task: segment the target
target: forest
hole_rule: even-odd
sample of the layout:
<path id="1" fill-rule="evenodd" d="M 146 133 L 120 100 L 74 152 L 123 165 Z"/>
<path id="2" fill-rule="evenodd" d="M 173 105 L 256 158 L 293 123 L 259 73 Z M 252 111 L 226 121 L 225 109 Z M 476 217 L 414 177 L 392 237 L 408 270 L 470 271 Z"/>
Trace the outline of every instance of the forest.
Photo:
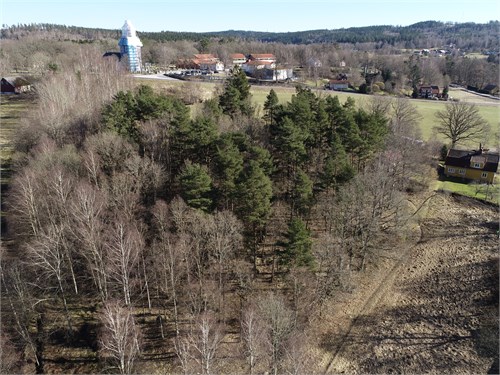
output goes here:
<path id="1" fill-rule="evenodd" d="M 425 231 L 415 226 L 436 168 L 441 142 L 420 142 L 418 110 L 406 96 L 389 101 L 374 96 L 361 105 L 352 97 L 344 101 L 298 84 L 290 101 L 281 102 L 271 87 L 262 108 L 253 107 L 249 82 L 242 70 L 234 67 L 225 83 L 216 87 L 211 98 L 203 98 L 194 86 L 181 86 L 179 90 L 160 90 L 139 82 L 102 57 L 103 50 L 115 49 L 118 32 L 49 25 L 18 26 L 2 29 L 2 70 L 29 71 L 36 83 L 36 93 L 7 100 L 26 100 L 26 109 L 12 137 L 11 179 L 2 204 L 7 220 L 1 248 L 2 321 L 0 373 L 201 373 L 282 374 L 323 373 L 328 366 L 324 359 L 327 348 L 323 321 L 343 300 L 347 300 L 389 260 L 400 259 Z M 338 41 L 325 51 L 324 44 L 291 44 L 287 41 L 243 40 L 236 35 L 157 41 L 143 33 L 145 61 L 163 63 L 193 52 L 212 51 L 223 57 L 239 48 L 258 52 L 271 50 L 278 58 L 300 64 L 320 52 L 327 63 L 326 76 L 336 74 L 329 68 L 342 59 L 357 68 L 369 64 L 377 67 L 388 88 L 411 88 L 413 80 L 434 76 L 436 80 L 470 82 L 489 79 L 499 59 L 467 59 L 457 54 L 438 61 L 397 55 L 390 42 L 377 49 L 378 38 L 355 41 L 357 48 Z M 478 35 L 496 25 L 477 26 Z M 431 23 L 414 27 L 446 27 Z M 2 106 L 11 103 L 2 97 Z"/>
<path id="2" fill-rule="evenodd" d="M 222 42 L 236 39 L 257 41 L 267 43 L 300 44 L 332 43 L 337 44 L 353 44 L 372 43 L 382 46 L 386 44 L 402 49 L 431 48 L 453 44 L 466 51 L 488 50 L 498 52 L 498 35 L 499 21 L 491 21 L 487 24 L 465 23 L 446 23 L 434 21 L 426 21 L 407 26 L 381 26 L 353 27 L 345 29 L 315 30 L 281 33 L 234 30 L 207 33 L 177 32 L 164 31 L 158 32 L 139 32 L 140 39 L 168 42 L 185 40 L 196 41 L 215 38 Z M 45 33 L 59 38 L 78 39 L 83 38 L 90 41 L 106 38 L 118 39 L 120 30 L 104 29 L 97 29 L 51 24 L 36 24 L 3 26 L 1 35 L 3 39 L 14 39 L 33 33 Z"/>
<path id="3" fill-rule="evenodd" d="M 10 313 L 2 315 L 6 347 L 12 348 L 12 367 L 21 371 L 34 364 L 36 372 L 48 371 L 53 362 L 44 348 L 77 345 L 90 351 L 87 371 L 131 373 L 132 368 L 163 354 L 166 367 L 177 371 L 209 373 L 226 368 L 237 355 L 241 372 L 288 371 L 299 364 L 285 359 L 302 351 L 297 345 L 307 345 L 301 334 L 331 295 L 350 288 L 352 274 L 363 272 L 405 239 L 405 193 L 425 185 L 426 152 L 414 140 L 416 115 L 409 101 L 402 99 L 389 107 L 381 101 L 360 109 L 352 98 L 342 105 L 336 97 L 323 98 L 300 86 L 290 102 L 281 105 L 271 89 L 260 118 L 250 103 L 249 83 L 243 71 L 236 69 L 217 97 L 204 101 L 196 116 L 179 98 L 159 93 L 144 85 L 133 87 L 128 77 L 107 71 L 104 63 L 99 73 L 55 74 L 39 87 L 36 108 L 15 133 L 12 182 L 7 199 L 9 245 L 2 258 L 3 304 Z"/>

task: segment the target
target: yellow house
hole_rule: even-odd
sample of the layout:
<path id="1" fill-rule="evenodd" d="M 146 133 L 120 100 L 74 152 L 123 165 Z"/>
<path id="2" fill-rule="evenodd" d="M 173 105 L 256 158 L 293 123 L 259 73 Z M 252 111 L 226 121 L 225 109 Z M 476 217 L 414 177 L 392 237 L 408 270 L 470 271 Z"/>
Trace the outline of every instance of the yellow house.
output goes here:
<path id="1" fill-rule="evenodd" d="M 481 147 L 479 150 L 466 150 L 450 149 L 445 160 L 444 172 L 446 176 L 450 176 L 487 183 L 493 183 L 493 180 L 498 168 L 499 158 L 499 154 L 494 152 L 489 152 Z"/>

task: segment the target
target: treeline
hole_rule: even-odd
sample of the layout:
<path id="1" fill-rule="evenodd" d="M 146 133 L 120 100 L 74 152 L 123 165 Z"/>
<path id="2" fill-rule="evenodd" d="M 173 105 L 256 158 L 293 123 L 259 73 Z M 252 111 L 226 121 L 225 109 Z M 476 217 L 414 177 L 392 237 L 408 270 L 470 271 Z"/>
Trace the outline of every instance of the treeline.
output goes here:
<path id="1" fill-rule="evenodd" d="M 163 31 L 159 32 L 139 32 L 141 39 L 162 42 L 166 42 L 183 40 L 196 41 L 215 38 L 223 42 L 227 40 L 253 40 L 267 43 L 271 42 L 287 44 L 311 44 L 322 43 L 355 44 L 372 43 L 376 45 L 382 45 L 386 44 L 399 48 L 435 48 L 452 44 L 466 51 L 499 51 L 498 33 L 499 21 L 491 21 L 485 24 L 467 23 L 445 23 L 433 21 L 426 21 L 407 26 L 381 26 L 355 27 L 344 29 L 322 30 L 314 30 L 295 32 L 279 33 L 235 30 L 205 33 Z M 56 35 L 65 38 L 96 40 L 100 38 L 117 38 L 120 30 L 111 30 L 49 24 L 10 25 L 2 29 L 2 38 L 17 38 L 34 33 L 44 33 Z"/>
<path id="2" fill-rule="evenodd" d="M 193 373 L 317 372 L 320 360 L 313 355 L 318 345 L 308 334 L 317 324 L 323 306 L 336 292 L 353 288 L 352 276 L 405 244 L 410 213 L 405 209 L 405 193 L 424 183 L 427 151 L 418 141 L 416 109 L 403 99 L 394 102 L 374 101 L 366 108 L 357 107 L 352 99 L 343 104 L 335 97 L 322 98 L 300 87 L 289 103 L 280 103 L 271 89 L 260 117 L 252 106 L 248 82 L 242 70 L 235 70 L 220 94 L 205 102 L 195 116 L 179 98 L 156 93 L 149 86 L 130 88 L 126 77 L 108 75 L 105 71 L 54 76 L 39 91 L 39 111 L 19 131 L 15 140 L 14 175 L 8 199 L 9 233 L 14 244 L 4 251 L 1 265 L 3 314 L 3 354 L 2 366 L 10 366 L 10 372 L 25 372 L 32 362 L 41 373 L 61 354 L 46 350 L 80 345 L 91 351 L 89 371 L 150 372 L 147 362 L 155 359 L 174 372 Z M 91 313 L 84 325 L 81 316 Z"/>

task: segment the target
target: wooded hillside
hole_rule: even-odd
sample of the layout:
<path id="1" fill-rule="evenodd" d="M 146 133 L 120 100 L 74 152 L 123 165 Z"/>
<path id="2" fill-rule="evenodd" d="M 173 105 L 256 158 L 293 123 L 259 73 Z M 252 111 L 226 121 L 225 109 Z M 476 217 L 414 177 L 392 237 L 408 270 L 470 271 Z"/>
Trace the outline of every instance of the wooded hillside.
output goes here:
<path id="1" fill-rule="evenodd" d="M 295 32 L 280 33 L 234 30 L 204 33 L 162 31 L 158 32 L 139 32 L 140 39 L 160 41 L 178 41 L 182 40 L 199 41 L 205 39 L 218 38 L 222 43 L 226 40 L 238 39 L 258 41 L 267 43 L 272 42 L 288 44 L 304 44 L 327 43 L 350 44 L 373 43 L 379 46 L 386 44 L 400 48 L 412 49 L 417 48 L 433 48 L 453 44 L 466 51 L 478 51 L 482 50 L 499 51 L 499 45 L 498 34 L 500 25 L 498 21 L 491 21 L 487 24 L 465 23 L 445 23 L 434 21 L 426 21 L 407 26 L 379 26 L 357 27 L 342 29 L 314 30 Z M 103 38 L 119 39 L 119 29 L 99 29 L 49 24 L 33 24 L 31 25 L 13 25 L 2 29 L 2 38 L 15 39 L 28 35 L 41 33 L 56 39 L 84 40 L 91 41 Z"/>

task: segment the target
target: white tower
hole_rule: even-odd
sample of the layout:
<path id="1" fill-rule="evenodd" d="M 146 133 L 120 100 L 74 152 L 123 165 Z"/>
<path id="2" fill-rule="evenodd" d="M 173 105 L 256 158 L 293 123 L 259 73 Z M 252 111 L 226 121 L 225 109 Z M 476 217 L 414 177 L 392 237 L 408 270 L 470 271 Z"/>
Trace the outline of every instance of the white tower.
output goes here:
<path id="1" fill-rule="evenodd" d="M 141 48 L 143 45 L 136 33 L 136 30 L 130 21 L 126 20 L 122 28 L 122 36 L 118 43 L 120 47 L 120 51 L 122 60 L 127 64 L 129 71 L 134 72 L 140 72 L 142 67 Z"/>

